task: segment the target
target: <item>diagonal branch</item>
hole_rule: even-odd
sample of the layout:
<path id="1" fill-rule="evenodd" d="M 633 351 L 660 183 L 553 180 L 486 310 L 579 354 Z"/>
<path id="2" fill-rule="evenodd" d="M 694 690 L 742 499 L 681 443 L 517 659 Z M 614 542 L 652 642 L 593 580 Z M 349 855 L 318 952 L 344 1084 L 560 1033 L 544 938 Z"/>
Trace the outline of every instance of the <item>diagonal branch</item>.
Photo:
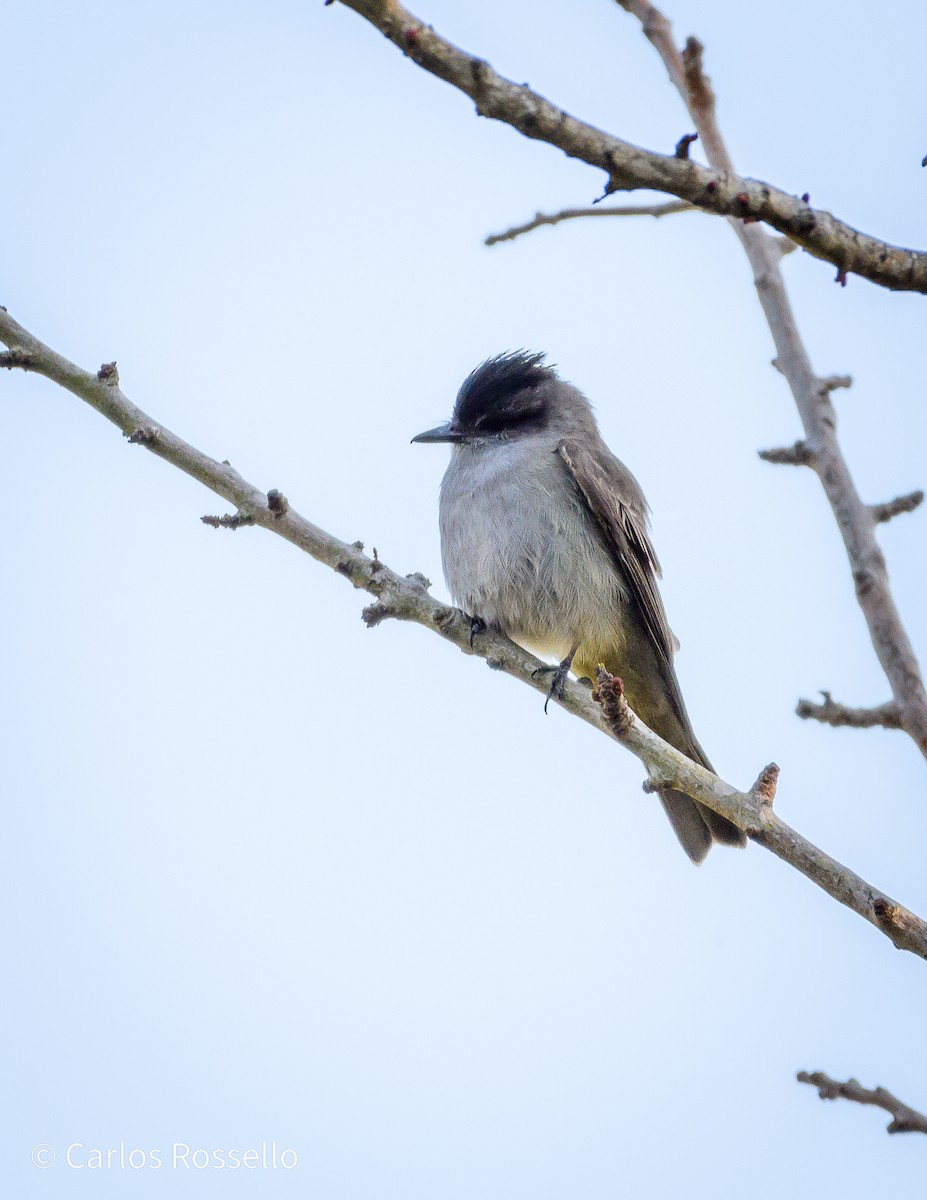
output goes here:
<path id="1" fill-rule="evenodd" d="M 0 357 L 0 365 L 38 372 L 82 399 L 118 427 L 132 444 L 139 445 L 194 478 L 235 507 L 236 514 L 208 519 L 210 524 L 234 528 L 254 524 L 279 535 L 377 598 L 362 614 L 370 627 L 389 617 L 416 622 L 462 649 L 545 694 L 548 686 L 536 672 L 540 661 L 501 635 L 485 628 L 478 635 L 469 616 L 434 599 L 421 575 L 400 576 L 375 556 L 365 556 L 361 543 L 343 543 L 294 511 L 280 491 L 262 492 L 226 463 L 211 458 L 164 427 L 130 401 L 122 392 L 114 363 L 105 364 L 95 375 L 82 369 L 43 344 L 0 308 L 0 341 L 11 349 Z M 778 768 L 767 767 L 751 790 L 744 794 L 684 756 L 646 727 L 626 706 L 620 681 L 606 676 L 597 683 L 600 708 L 583 685 L 568 683 L 561 703 L 565 709 L 624 744 L 646 765 L 649 789 L 672 786 L 730 819 L 752 838 L 879 929 L 897 947 L 927 959 L 927 923 L 810 843 L 775 814 L 772 805 Z"/>
<path id="2" fill-rule="evenodd" d="M 788 381 L 803 425 L 805 438 L 789 451 L 761 452 L 766 461 L 807 465 L 817 473 L 836 518 L 851 566 L 858 602 L 866 620 L 875 651 L 889 682 L 902 727 L 927 757 L 927 696 L 917 659 L 890 590 L 885 560 L 875 536 L 873 510 L 861 500 L 837 439 L 835 410 L 829 393 L 850 383 L 846 377 L 820 378 L 814 373 L 791 308 L 776 253 L 766 233 L 758 225 L 740 219 L 731 221 L 753 269 L 756 289 L 776 347 L 775 364 Z M 672 27 L 664 15 L 648 0 L 617 0 L 618 4 L 641 21 L 645 34 L 660 54 L 670 78 L 682 96 L 712 168 L 732 175 L 733 165 L 717 123 L 713 90 L 702 68 L 702 44 L 690 37 L 682 54 L 673 40 Z"/>
<path id="3" fill-rule="evenodd" d="M 418 65 L 473 98 L 478 114 L 508 123 L 527 137 L 546 142 L 607 173 L 606 193 L 644 188 L 669 193 L 712 213 L 765 222 L 816 256 L 834 264 L 842 281 L 852 272 L 890 289 L 927 293 L 927 253 L 897 247 L 860 232 L 824 210 L 812 209 L 807 202 L 760 181 L 740 177 L 731 169 L 706 168 L 687 158 L 647 151 L 576 119 L 527 86 L 516 84 L 495 72 L 487 62 L 454 46 L 395 0 L 342 0 L 343 4 L 368 20 Z"/>
<path id="4" fill-rule="evenodd" d="M 500 233 L 487 236 L 483 242 L 487 246 L 514 240 L 518 237 L 541 227 L 556 225 L 564 221 L 582 218 L 605 217 L 625 217 L 650 216 L 656 218 L 686 212 L 698 211 L 697 207 L 685 201 L 674 201 L 653 205 L 641 205 L 605 208 L 600 207 L 568 208 L 553 214 L 536 213 L 533 220 Z"/>
<path id="5" fill-rule="evenodd" d="M 821 1071 L 810 1073 L 802 1071 L 797 1074 L 797 1081 L 816 1087 L 820 1098 L 824 1100 L 843 1098 L 863 1105 L 880 1107 L 890 1114 L 892 1119 L 886 1129 L 889 1134 L 912 1132 L 927 1134 L 927 1116 L 913 1109 L 884 1088 L 867 1089 L 852 1078 L 844 1082 L 835 1081 Z"/>

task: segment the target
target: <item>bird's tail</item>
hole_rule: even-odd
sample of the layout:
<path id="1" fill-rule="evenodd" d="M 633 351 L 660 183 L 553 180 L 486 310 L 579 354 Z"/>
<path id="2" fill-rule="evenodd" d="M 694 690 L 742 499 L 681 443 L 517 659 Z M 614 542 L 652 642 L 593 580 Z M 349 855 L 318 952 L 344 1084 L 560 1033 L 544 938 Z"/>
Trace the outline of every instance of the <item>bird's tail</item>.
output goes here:
<path id="1" fill-rule="evenodd" d="M 714 842 L 735 846 L 745 846 L 747 838 L 733 823 L 678 790 L 660 791 L 660 798 L 678 839 L 691 860 L 697 864 L 703 860 Z M 627 696 L 631 705 L 651 729 L 681 752 L 710 771 L 714 769 L 696 738 L 684 706 L 675 672 L 670 664 L 664 687 L 657 698 L 649 688 L 635 705 L 635 697 Z"/>
<path id="2" fill-rule="evenodd" d="M 714 842 L 735 846 L 745 846 L 747 837 L 733 823 L 679 791 L 669 790 L 660 792 L 660 799 L 680 842 L 692 861 L 697 864 L 703 860 Z M 676 728 L 660 728 L 658 724 L 651 726 L 661 737 L 694 761 L 710 770 L 714 770 L 690 728 L 686 729 L 680 725 Z"/>

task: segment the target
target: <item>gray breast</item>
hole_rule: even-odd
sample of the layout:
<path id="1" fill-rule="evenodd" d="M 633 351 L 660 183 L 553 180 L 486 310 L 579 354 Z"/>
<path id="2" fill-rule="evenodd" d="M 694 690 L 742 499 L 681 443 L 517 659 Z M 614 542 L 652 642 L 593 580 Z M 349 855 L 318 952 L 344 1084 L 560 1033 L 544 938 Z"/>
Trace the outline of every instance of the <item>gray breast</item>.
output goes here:
<path id="1" fill-rule="evenodd" d="M 619 577 L 579 493 L 556 451 L 556 437 L 544 433 L 506 441 L 456 446 L 441 487 L 440 520 L 444 572 L 450 592 L 465 611 L 483 618 L 536 652 L 562 658 L 577 641 L 606 645 L 616 638 L 621 594 Z"/>

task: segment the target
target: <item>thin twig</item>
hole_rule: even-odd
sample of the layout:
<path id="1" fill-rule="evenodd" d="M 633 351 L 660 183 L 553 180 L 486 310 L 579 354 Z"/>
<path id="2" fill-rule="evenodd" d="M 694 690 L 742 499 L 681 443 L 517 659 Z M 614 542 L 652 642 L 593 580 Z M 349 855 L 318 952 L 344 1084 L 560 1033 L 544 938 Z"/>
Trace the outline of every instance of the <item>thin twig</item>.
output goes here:
<path id="1" fill-rule="evenodd" d="M 927 695 L 917 659 L 891 593 L 885 559 L 875 537 L 873 511 L 861 500 L 836 437 L 836 416 L 829 393 L 852 382 L 847 376 L 818 377 L 813 370 L 794 317 L 779 266 L 779 257 L 765 232 L 755 224 L 734 220 L 730 221 L 751 263 L 757 292 L 776 347 L 775 365 L 787 379 L 802 421 L 805 437 L 791 452 L 763 452 L 768 461 L 802 463 L 815 469 L 833 510 L 852 569 L 858 602 L 866 620 L 876 653 L 888 679 L 903 727 L 927 758 Z M 615 0 L 623 8 L 637 18 L 660 57 L 685 103 L 711 167 L 733 177 L 734 167 L 717 123 L 714 93 L 702 67 L 703 46 L 690 37 L 682 54 L 677 48 L 668 19 L 648 0 Z M 752 198 L 746 196 L 741 216 L 754 215 Z"/>
<path id="2" fill-rule="evenodd" d="M 885 523 L 899 515 L 912 512 L 923 503 L 925 496 L 923 490 L 917 490 L 910 493 L 896 497 L 890 501 L 869 506 L 873 519 L 877 523 Z"/>
<path id="3" fill-rule="evenodd" d="M 883 1087 L 868 1089 L 860 1085 L 854 1077 L 844 1082 L 835 1081 L 821 1071 L 811 1072 L 800 1071 L 797 1075 L 797 1081 L 816 1087 L 820 1098 L 824 1100 L 843 1098 L 862 1105 L 879 1107 L 891 1115 L 892 1119 L 886 1128 L 889 1134 L 916 1132 L 927 1134 L 927 1117 L 898 1099 Z"/>
<path id="4" fill-rule="evenodd" d="M 890 289 L 927 293 L 927 253 L 897 247 L 858 231 L 825 210 L 812 209 L 808 203 L 766 183 L 692 161 L 645 150 L 576 119 L 528 87 L 501 77 L 487 62 L 454 46 L 395 0 L 342 0 L 343 4 L 369 21 L 419 66 L 472 97 L 479 115 L 505 122 L 530 138 L 543 141 L 607 173 L 606 193 L 622 190 L 648 189 L 672 194 L 709 212 L 767 223 L 818 257 L 833 263 L 843 277 L 853 272 Z"/>
<path id="5" fill-rule="evenodd" d="M 471 617 L 434 599 L 428 592 L 428 582 L 418 575 L 400 576 L 378 558 L 365 556 L 361 543 L 344 543 L 297 514 L 276 488 L 267 494 L 243 478 L 230 465 L 207 456 L 150 417 L 127 398 L 114 377 L 88 373 L 47 347 L 0 309 L 0 342 L 29 356 L 30 368 L 81 398 L 119 428 L 131 442 L 141 431 L 137 444 L 204 484 L 234 507 L 238 516 L 281 536 L 377 598 L 364 614 L 372 626 L 390 617 L 415 622 L 441 635 L 465 653 L 482 657 L 494 670 L 502 670 L 542 693 L 548 686 L 537 672 L 539 661 L 502 635 L 485 628 L 478 632 Z M 678 789 L 737 824 L 750 837 L 809 878 L 832 897 L 853 910 L 885 934 L 895 946 L 927 959 L 927 923 L 814 846 L 777 817 L 771 805 L 773 776 L 769 767 L 749 792 L 742 793 L 671 747 L 626 710 L 625 725 L 618 738 L 644 763 L 649 780 Z M 578 683 L 567 684 L 561 706 L 606 734 L 617 735 L 587 689 Z"/>
<path id="6" fill-rule="evenodd" d="M 799 440 L 790 447 L 772 448 L 758 451 L 758 456 L 763 460 L 770 463 L 779 465 L 812 466 L 814 462 L 814 453 L 805 441 Z"/>
<path id="7" fill-rule="evenodd" d="M 545 226 L 553 226 L 565 221 L 581 218 L 608 217 L 631 217 L 648 216 L 656 218 L 686 212 L 699 211 L 696 206 L 684 201 L 674 201 L 658 204 L 603 208 L 598 206 L 582 208 L 568 208 L 552 214 L 537 213 L 531 221 L 511 228 L 501 233 L 488 235 L 483 244 L 490 246 L 515 239 L 524 234 Z"/>
<path id="8" fill-rule="evenodd" d="M 823 702 L 818 703 L 805 699 L 799 700 L 795 712 L 801 719 L 811 719 L 833 727 L 902 729 L 902 717 L 897 705 L 892 700 L 879 706 L 866 708 L 852 707 L 833 701 L 830 692 L 822 690 Z"/>

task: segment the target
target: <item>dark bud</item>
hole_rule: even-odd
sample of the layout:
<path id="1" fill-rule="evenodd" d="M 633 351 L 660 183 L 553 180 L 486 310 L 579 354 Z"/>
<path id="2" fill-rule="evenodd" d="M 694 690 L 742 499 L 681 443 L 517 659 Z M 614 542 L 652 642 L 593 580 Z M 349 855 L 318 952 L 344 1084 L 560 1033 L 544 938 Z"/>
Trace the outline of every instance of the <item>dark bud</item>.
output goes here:
<path id="1" fill-rule="evenodd" d="M 268 507 L 271 512 L 277 519 L 288 513 L 289 503 L 285 496 L 278 489 L 271 489 L 267 494 L 267 499 Z"/>
<path id="2" fill-rule="evenodd" d="M 675 158 L 683 160 L 688 160 L 689 156 L 689 148 L 692 143 L 698 139 L 698 134 L 684 134 L 675 145 Z"/>

